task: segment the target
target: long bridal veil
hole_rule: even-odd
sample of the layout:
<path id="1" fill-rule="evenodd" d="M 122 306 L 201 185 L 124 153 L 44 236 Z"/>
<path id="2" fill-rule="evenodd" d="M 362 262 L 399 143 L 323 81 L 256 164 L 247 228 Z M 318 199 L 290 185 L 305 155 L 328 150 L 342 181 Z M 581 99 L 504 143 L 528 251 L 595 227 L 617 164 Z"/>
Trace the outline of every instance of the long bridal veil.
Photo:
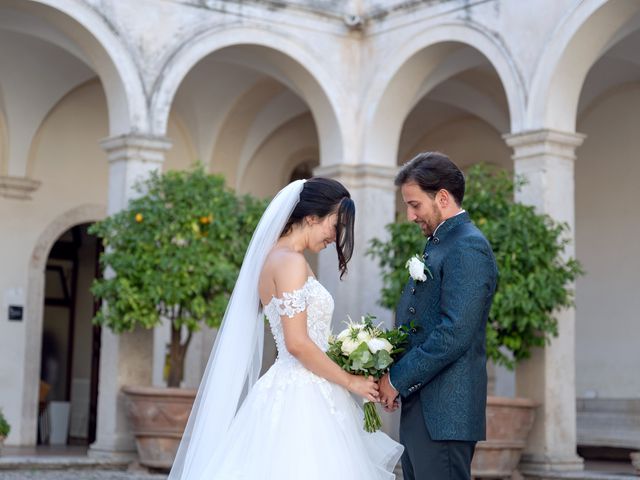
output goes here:
<path id="1" fill-rule="evenodd" d="M 291 183 L 279 192 L 268 206 L 257 227 L 251 240 L 200 385 L 187 425 L 168 479 L 173 480 L 196 480 L 204 473 L 209 462 L 214 461 L 216 454 L 227 441 L 226 434 L 244 397 L 256 381 L 261 368 L 263 340 L 263 317 L 258 291 L 258 281 L 266 256 L 278 239 L 290 215 L 298 202 L 305 180 L 299 180 Z"/>

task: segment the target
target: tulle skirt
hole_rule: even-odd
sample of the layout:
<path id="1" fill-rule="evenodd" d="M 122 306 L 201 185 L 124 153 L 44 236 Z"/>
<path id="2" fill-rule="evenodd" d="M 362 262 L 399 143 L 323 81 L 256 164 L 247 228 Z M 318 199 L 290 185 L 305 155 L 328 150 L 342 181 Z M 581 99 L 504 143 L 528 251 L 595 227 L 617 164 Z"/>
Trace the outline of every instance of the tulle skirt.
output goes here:
<path id="1" fill-rule="evenodd" d="M 232 424 L 224 448 L 213 456 L 201 478 L 209 480 L 317 480 L 338 479 L 361 480 L 389 480 L 395 478 L 393 470 L 402 453 L 403 447 L 382 432 L 368 433 L 363 430 L 363 413 L 348 391 L 313 374 L 293 359 L 278 360 L 266 374 L 261 377 L 245 399 Z"/>

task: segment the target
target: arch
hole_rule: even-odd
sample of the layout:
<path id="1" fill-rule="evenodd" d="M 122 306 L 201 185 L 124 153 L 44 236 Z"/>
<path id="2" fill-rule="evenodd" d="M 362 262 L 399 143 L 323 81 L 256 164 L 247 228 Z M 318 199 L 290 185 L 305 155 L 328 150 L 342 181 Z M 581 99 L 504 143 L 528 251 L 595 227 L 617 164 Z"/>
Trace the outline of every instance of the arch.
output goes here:
<path id="1" fill-rule="evenodd" d="M 591 67 L 614 42 L 620 40 L 620 35 L 626 31 L 625 26 L 632 22 L 640 22 L 640 2 L 632 2 L 621 0 L 587 0 L 578 3 L 564 18 L 559 24 L 545 46 L 532 80 L 530 97 L 525 122 L 525 129 L 549 128 L 569 132 L 575 131 L 578 104 L 583 84 Z"/>
<path id="2" fill-rule="evenodd" d="M 36 152 L 40 149 L 40 145 L 43 131 L 48 121 L 67 101 L 71 99 L 80 92 L 91 87 L 100 88 L 100 94 L 102 95 L 104 91 L 100 82 L 95 77 L 78 85 L 71 89 L 54 104 L 47 112 L 40 122 L 36 127 L 30 143 L 26 162 L 25 175 L 32 178 L 36 160 Z M 104 96 L 101 96 L 101 104 L 104 101 Z"/>
<path id="3" fill-rule="evenodd" d="M 264 79 L 259 81 L 236 98 L 230 110 L 225 115 L 215 139 L 211 156 L 208 163 L 212 171 L 223 173 L 229 185 L 235 186 L 237 189 L 243 166 L 248 160 L 243 161 L 242 151 L 246 148 L 247 139 L 258 115 L 271 101 L 285 89 L 280 83 L 272 79 Z"/>
<path id="4" fill-rule="evenodd" d="M 40 362 L 43 321 L 44 290 L 45 284 L 44 273 L 49 253 L 55 243 L 61 235 L 74 226 L 85 223 L 91 223 L 106 217 L 106 205 L 86 204 L 74 208 L 60 215 L 47 226 L 37 240 L 29 261 L 28 269 L 25 320 L 26 335 L 25 356 L 23 361 L 24 371 L 22 396 L 21 429 L 20 436 L 22 444 L 35 445 L 37 428 L 37 408 L 39 388 Z"/>
<path id="5" fill-rule="evenodd" d="M 133 59 L 126 47 L 113 29 L 97 11 L 89 6 L 73 0 L 27 0 L 20 3 L 19 8 L 43 17 L 49 22 L 59 28 L 75 41 L 77 45 L 87 57 L 100 79 L 106 94 L 109 114 L 109 125 L 110 135 L 114 136 L 132 131 L 148 131 L 149 119 L 145 95 L 141 77 Z"/>
<path id="6" fill-rule="evenodd" d="M 387 57 L 391 60 L 378 73 L 371 85 L 364 103 L 368 108 L 365 120 L 369 126 L 368 131 L 375 132 L 365 146 L 365 157 L 372 163 L 395 165 L 399 138 L 403 123 L 409 113 L 419 100 L 435 85 L 430 81 L 432 75 L 443 81 L 460 70 L 458 63 L 467 57 L 456 50 L 460 44 L 470 47 L 486 58 L 496 71 L 507 98 L 511 131 L 519 129 L 523 122 L 525 111 L 525 88 L 523 79 L 506 47 L 490 32 L 477 24 L 466 22 L 447 22 L 423 27 L 421 34 L 413 36 L 397 51 Z M 437 70 L 444 64 L 449 73 Z M 447 59 L 459 57 L 458 62 L 447 62 Z M 434 67 L 425 74 L 425 64 Z"/>
<path id="7" fill-rule="evenodd" d="M 234 48 L 242 51 L 258 49 L 261 53 L 260 60 L 267 63 L 265 71 L 290 88 L 308 103 L 319 133 L 322 156 L 327 163 L 338 163 L 343 156 L 344 145 L 340 120 L 346 116 L 340 114 L 341 105 L 347 105 L 346 94 L 338 83 L 333 80 L 330 75 L 317 60 L 318 56 L 301 45 L 301 41 L 265 29 L 254 27 L 229 27 L 204 31 L 183 44 L 164 67 L 164 72 L 154 86 L 151 97 L 151 106 L 152 132 L 157 135 L 164 135 L 170 109 L 177 90 L 188 73 L 202 60 L 209 55 L 227 48 Z M 255 55 L 251 61 L 258 61 Z"/>
<path id="8" fill-rule="evenodd" d="M 312 117 L 308 111 L 299 115 L 280 125 L 270 133 L 259 146 L 249 162 L 240 173 L 237 184 L 238 192 L 249 192 L 260 197 L 272 196 L 284 185 L 288 183 L 289 175 L 294 168 L 286 163 L 300 159 L 294 156 L 301 152 L 316 152 L 312 157 L 319 161 L 317 132 Z"/>

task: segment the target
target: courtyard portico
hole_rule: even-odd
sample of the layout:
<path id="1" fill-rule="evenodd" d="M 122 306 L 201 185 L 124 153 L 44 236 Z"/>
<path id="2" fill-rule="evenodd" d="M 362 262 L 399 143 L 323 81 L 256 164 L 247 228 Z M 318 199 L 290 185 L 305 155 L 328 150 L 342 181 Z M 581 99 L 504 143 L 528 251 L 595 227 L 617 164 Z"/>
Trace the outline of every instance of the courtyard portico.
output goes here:
<path id="1" fill-rule="evenodd" d="M 4 227 L 0 242 L 2 312 L 10 305 L 25 307 L 21 321 L 0 320 L 0 405 L 13 427 L 8 445 L 37 444 L 43 338 L 48 333 L 46 268 L 55 262 L 50 253 L 67 232 L 121 210 L 135 194 L 134 184 L 156 170 L 186 169 L 198 160 L 211 172 L 224 174 L 230 186 L 240 192 L 269 198 L 290 180 L 315 174 L 338 179 L 350 188 L 358 209 L 356 253 L 344 283 L 338 279 L 334 253 L 326 251 L 309 261 L 336 299 L 336 324 L 369 311 L 391 325 L 393 314 L 376 304 L 381 282 L 378 267 L 365 253 L 370 238 L 384 238 L 384 225 L 402 217 L 403 211 L 393 180 L 398 166 L 422 150 L 442 150 L 464 168 L 483 161 L 528 178 L 517 199 L 569 225 L 567 255 L 578 257 L 587 273 L 576 282 L 576 306 L 558 313 L 560 335 L 512 373 L 497 369 L 493 382 L 496 393 L 531 397 L 541 404 L 522 466 L 525 471 L 581 469 L 577 447 L 640 448 L 640 429 L 632 423 L 640 408 L 639 358 L 634 342 L 640 331 L 634 316 L 640 305 L 634 290 L 640 268 L 632 240 L 640 234 L 636 215 L 640 113 L 640 3 L 628 0 L 542 0 L 536 3 L 443 1 L 411 4 L 404 2 L 304 2 L 210 2 L 141 0 L 137 2 L 78 0 L 0 0 L 0 218 Z M 135 450 L 122 408 L 121 385 L 132 383 L 161 385 L 167 327 L 117 336 L 104 329 L 94 352 L 99 358 L 96 438 L 89 452 L 96 457 L 130 457 Z M 83 418 L 91 374 L 78 366 L 93 354 L 79 350 L 90 330 L 78 328 L 68 336 L 69 394 L 57 400 L 70 403 L 75 441 L 90 443 Z M 197 386 L 216 332 L 200 332 L 189 353 L 185 386 Z M 90 325 L 91 311 L 77 307 L 74 319 L 76 325 Z M 622 432 L 607 428 L 602 419 L 615 418 L 627 426 Z M 79 297 L 88 295 L 89 277 L 77 285 Z"/>

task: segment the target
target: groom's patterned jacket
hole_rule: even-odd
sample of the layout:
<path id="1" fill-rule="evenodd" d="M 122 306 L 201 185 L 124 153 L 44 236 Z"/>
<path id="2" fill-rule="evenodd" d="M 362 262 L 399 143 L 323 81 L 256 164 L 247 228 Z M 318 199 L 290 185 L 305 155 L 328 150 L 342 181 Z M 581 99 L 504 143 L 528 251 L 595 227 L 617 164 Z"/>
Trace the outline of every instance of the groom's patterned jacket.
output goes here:
<path id="1" fill-rule="evenodd" d="M 487 320 L 497 282 L 497 267 L 490 245 L 483 235 L 471 222 L 467 213 L 463 213 L 446 220 L 427 242 L 423 258 L 432 275 L 424 281 L 416 281 L 410 278 L 404 289 L 397 308 L 396 321 L 398 325 L 408 325 L 414 321 L 409 338 L 410 343 L 404 355 L 391 367 L 390 380 L 403 398 L 413 395 L 419 395 L 426 426 L 433 440 L 479 441 L 485 439 L 485 416 L 487 385 L 485 341 Z"/>

